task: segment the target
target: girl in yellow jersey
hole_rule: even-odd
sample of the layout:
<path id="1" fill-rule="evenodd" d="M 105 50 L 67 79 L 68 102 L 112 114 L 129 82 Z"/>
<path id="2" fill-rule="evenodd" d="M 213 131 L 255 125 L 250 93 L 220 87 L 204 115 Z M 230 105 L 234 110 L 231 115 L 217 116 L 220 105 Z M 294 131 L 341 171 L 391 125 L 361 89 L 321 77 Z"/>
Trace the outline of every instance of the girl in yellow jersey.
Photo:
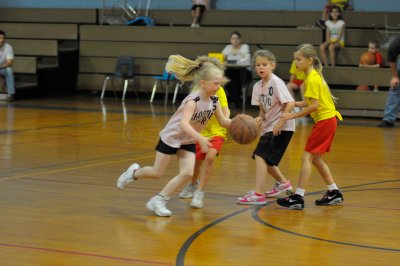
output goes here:
<path id="1" fill-rule="evenodd" d="M 311 44 L 303 44 L 296 48 L 294 55 L 295 63 L 298 70 L 302 71 L 306 74 L 306 78 L 304 82 L 305 88 L 305 101 L 295 103 L 295 107 L 302 107 L 302 111 L 295 113 L 286 113 L 281 116 L 281 119 L 286 120 L 302 117 L 310 114 L 314 120 L 315 124 L 308 139 L 302 159 L 302 167 L 298 183 L 298 187 L 295 193 L 286 198 L 277 199 L 277 203 L 281 206 L 293 209 L 304 209 L 304 199 L 305 187 L 311 174 L 311 165 L 313 164 L 318 170 L 327 185 L 327 191 L 321 199 L 316 200 L 315 205 L 331 205 L 343 202 L 343 196 L 337 186 L 327 165 L 322 158 L 325 152 L 329 152 L 333 141 L 337 125 L 337 118 L 342 120 L 340 113 L 336 111 L 334 102 L 335 98 L 333 97 L 329 88 L 322 75 L 322 64 L 318 57 L 314 48 Z"/>

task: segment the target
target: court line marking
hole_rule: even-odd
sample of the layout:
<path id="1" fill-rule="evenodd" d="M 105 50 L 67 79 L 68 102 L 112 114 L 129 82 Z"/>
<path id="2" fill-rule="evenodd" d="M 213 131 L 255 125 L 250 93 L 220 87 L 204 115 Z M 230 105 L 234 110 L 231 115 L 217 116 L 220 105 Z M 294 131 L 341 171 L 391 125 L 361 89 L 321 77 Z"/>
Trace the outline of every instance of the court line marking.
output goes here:
<path id="1" fill-rule="evenodd" d="M 189 249 L 192 244 L 201 234 L 205 232 L 212 227 L 228 219 L 233 217 L 246 211 L 252 210 L 252 213 L 258 212 L 258 210 L 275 202 L 276 201 L 270 201 L 266 204 L 261 206 L 257 206 L 249 207 L 247 206 L 243 209 L 224 216 L 206 225 L 191 235 L 184 243 L 179 250 L 176 259 L 176 266 L 184 266 L 185 257 Z M 340 188 L 342 189 L 365 186 L 384 183 L 395 182 L 399 182 L 400 179 L 395 179 L 393 180 L 387 180 L 367 183 L 361 184 L 344 187 Z M 326 190 L 320 190 L 322 191 L 317 191 L 305 194 L 306 196 L 318 194 Z M 383 250 L 388 251 L 396 251 L 396 252 L 400 251 L 396 249 L 388 249 L 382 248 Z M 364 246 L 355 244 L 355 246 L 367 248 L 369 246 Z M 279 230 L 279 228 L 270 227 L 274 229 Z M 261 223 L 263 221 L 260 219 Z M 297 234 L 300 236 L 302 234 Z M 315 238 L 318 240 L 320 239 Z M 258 222 L 256 218 L 257 223 Z"/>
<path id="2" fill-rule="evenodd" d="M 7 247 L 32 250 L 48 252 L 65 254 L 82 256 L 95 258 L 100 259 L 104 259 L 122 261 L 128 262 L 143 263 L 158 265 L 173 265 L 170 263 L 162 262 L 146 260 L 136 259 L 127 258 L 114 256 L 101 255 L 93 253 L 87 253 L 83 252 L 71 251 L 59 249 L 46 248 L 31 246 L 12 244 L 4 243 L 0 243 L 0 246 Z"/>

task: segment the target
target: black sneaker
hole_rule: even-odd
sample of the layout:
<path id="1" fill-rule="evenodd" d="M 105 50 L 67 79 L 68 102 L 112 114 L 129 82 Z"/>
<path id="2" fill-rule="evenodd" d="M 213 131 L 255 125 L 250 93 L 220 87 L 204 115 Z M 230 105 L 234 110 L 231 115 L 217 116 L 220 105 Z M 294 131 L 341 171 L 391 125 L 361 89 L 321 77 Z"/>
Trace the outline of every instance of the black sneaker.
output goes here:
<path id="1" fill-rule="evenodd" d="M 293 194 L 285 198 L 281 198 L 277 199 L 277 204 L 283 207 L 284 207 L 291 209 L 295 209 L 300 210 L 304 208 L 304 202 L 303 197 L 297 194 Z"/>
<path id="2" fill-rule="evenodd" d="M 340 203 L 342 203 L 344 200 L 342 193 L 341 194 L 340 190 L 334 189 L 336 190 L 328 190 L 321 199 L 317 199 L 315 202 L 316 205 L 325 206 L 330 205 L 334 205 Z"/>
<path id="3" fill-rule="evenodd" d="M 378 127 L 391 128 L 395 127 L 394 126 L 394 123 L 383 120 L 379 125 L 378 123 Z"/>

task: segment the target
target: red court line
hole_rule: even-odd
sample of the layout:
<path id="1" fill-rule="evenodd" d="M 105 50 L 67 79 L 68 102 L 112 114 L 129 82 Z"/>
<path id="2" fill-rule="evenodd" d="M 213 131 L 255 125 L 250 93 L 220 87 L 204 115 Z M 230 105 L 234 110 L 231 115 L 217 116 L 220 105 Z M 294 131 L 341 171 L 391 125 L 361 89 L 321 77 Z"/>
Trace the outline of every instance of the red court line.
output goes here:
<path id="1" fill-rule="evenodd" d="M 154 261 L 135 259 L 125 258 L 121 257 L 109 256 L 96 254 L 79 252 L 63 250 L 54 249 L 37 247 L 20 245 L 10 244 L 4 243 L 0 243 L 0 246 L 9 247 L 19 248 L 24 249 L 35 250 L 40 251 L 57 253 L 75 255 L 89 257 L 100 259 L 116 260 L 121 261 L 139 263 L 144 263 L 158 265 L 173 265 L 170 263 L 160 262 Z"/>

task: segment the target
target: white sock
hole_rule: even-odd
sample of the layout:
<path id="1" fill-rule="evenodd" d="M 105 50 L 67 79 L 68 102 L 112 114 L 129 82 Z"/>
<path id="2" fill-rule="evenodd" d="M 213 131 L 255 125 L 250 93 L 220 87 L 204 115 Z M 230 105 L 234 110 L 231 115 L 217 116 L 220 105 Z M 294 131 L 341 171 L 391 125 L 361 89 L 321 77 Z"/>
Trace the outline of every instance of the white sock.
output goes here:
<path id="1" fill-rule="evenodd" d="M 327 186 L 328 190 L 331 190 L 329 191 L 334 190 L 338 190 L 338 188 L 336 184 L 334 182 L 332 185 L 329 185 Z"/>
<path id="2" fill-rule="evenodd" d="M 296 189 L 295 194 L 297 194 L 303 197 L 304 197 L 305 191 L 305 189 L 297 188 Z"/>

